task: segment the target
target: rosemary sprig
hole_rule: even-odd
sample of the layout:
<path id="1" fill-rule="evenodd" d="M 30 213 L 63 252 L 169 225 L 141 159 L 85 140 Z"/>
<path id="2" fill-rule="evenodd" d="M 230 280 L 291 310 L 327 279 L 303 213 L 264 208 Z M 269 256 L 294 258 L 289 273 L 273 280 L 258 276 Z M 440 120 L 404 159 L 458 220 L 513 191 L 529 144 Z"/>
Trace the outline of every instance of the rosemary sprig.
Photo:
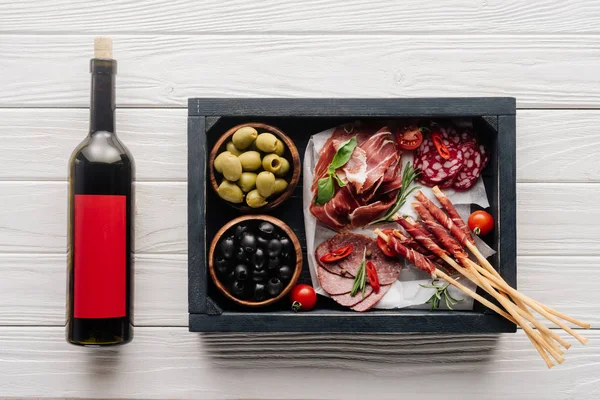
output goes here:
<path id="1" fill-rule="evenodd" d="M 354 297 L 359 291 L 362 292 L 363 299 L 365 297 L 366 275 L 366 247 L 365 247 L 362 259 L 358 270 L 355 277 L 354 283 L 352 289 L 350 293 L 351 297 Z"/>
<path id="2" fill-rule="evenodd" d="M 408 162 L 403 170 L 402 175 L 401 187 L 398 193 L 396 201 L 385 214 L 384 216 L 370 223 L 370 225 L 381 223 L 393 222 L 394 218 L 398 211 L 405 203 L 409 195 L 422 187 L 418 186 L 412 186 L 414 182 L 420 173 L 417 169 L 416 171 L 410 162 Z"/>
<path id="3" fill-rule="evenodd" d="M 419 286 L 424 287 L 422 288 L 436 289 L 436 291 L 429 299 L 425 304 L 431 304 L 430 310 L 432 311 L 439 308 L 440 303 L 443 299 L 446 305 L 450 310 L 454 309 L 451 307 L 463 301 L 463 299 L 456 299 L 452 297 L 449 293 L 448 288 L 451 285 L 448 283 L 445 285 L 435 285 L 440 279 L 434 279 L 430 285 L 424 285 L 420 284 Z"/>

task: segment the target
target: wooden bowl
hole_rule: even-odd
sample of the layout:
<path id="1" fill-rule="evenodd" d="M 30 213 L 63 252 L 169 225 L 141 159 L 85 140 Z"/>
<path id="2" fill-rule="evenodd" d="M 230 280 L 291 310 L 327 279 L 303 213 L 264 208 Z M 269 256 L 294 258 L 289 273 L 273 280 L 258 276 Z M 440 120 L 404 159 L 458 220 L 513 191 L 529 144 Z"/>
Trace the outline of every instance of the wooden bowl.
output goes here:
<path id="1" fill-rule="evenodd" d="M 290 227 L 282 221 L 270 215 L 246 215 L 233 219 L 226 224 L 217 232 L 210 246 L 208 258 L 208 265 L 210 274 L 214 283 L 222 294 L 234 302 L 241 305 L 249 307 L 262 307 L 276 303 L 288 295 L 292 288 L 296 285 L 301 273 L 303 260 L 300 242 Z M 259 302 L 238 299 L 229 293 L 229 292 L 220 281 L 217 276 L 214 267 L 215 250 L 217 245 L 226 232 L 240 223 L 245 221 L 265 221 L 270 223 L 281 229 L 292 242 L 296 256 L 296 261 L 292 277 L 287 285 L 284 289 L 278 296 Z"/>
<path id="2" fill-rule="evenodd" d="M 217 155 L 225 150 L 226 143 L 231 140 L 231 138 L 236 131 L 242 127 L 249 126 L 259 130 L 259 133 L 266 131 L 271 133 L 280 139 L 284 144 L 286 148 L 284 156 L 290 163 L 290 169 L 292 175 L 286 190 L 273 200 L 270 200 L 265 206 L 258 208 L 254 208 L 247 206 L 245 202 L 237 204 L 222 200 L 233 207 L 247 213 L 251 213 L 262 212 L 274 209 L 283 203 L 286 199 L 290 197 L 299 182 L 301 165 L 300 157 L 297 149 L 292 140 L 285 134 L 277 128 L 263 123 L 250 122 L 238 125 L 225 132 L 218 140 L 211 150 L 209 157 L 209 177 L 212 188 L 217 194 L 219 184 L 216 179 L 214 167 L 214 161 Z"/>

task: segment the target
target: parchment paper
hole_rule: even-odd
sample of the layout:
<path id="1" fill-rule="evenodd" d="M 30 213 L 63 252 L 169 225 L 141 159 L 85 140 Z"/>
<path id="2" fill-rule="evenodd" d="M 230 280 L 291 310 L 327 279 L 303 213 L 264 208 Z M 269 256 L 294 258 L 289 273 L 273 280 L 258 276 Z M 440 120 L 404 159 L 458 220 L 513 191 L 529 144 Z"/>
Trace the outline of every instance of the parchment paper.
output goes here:
<path id="1" fill-rule="evenodd" d="M 336 232 L 322 224 L 310 213 L 309 209 L 313 196 L 311 189 L 314 169 L 318 159 L 318 153 L 333 132 L 333 128 L 312 136 L 306 148 L 303 167 L 303 207 L 306 235 L 308 260 L 312 283 L 318 294 L 330 297 L 321 287 L 317 276 L 315 250 L 318 245 L 334 236 Z M 434 289 L 421 288 L 420 284 L 428 285 L 432 281 L 428 274 L 418 269 L 411 263 L 404 261 L 404 265 L 398 280 L 374 308 L 385 309 L 402 308 L 427 309 L 431 306 L 424 303 L 435 293 Z M 444 191 L 454 204 L 460 215 L 466 220 L 470 212 L 470 204 L 477 204 L 484 208 L 489 206 L 483 182 L 480 176 L 477 183 L 469 191 L 459 192 L 449 189 Z M 464 300 L 452 308 L 458 310 L 473 310 L 473 299 L 454 287 L 450 286 L 449 291 L 454 298 Z M 400 214 L 405 215 L 417 216 L 410 204 L 415 199 L 410 196 L 406 203 L 400 210 Z M 476 237 L 477 246 L 484 256 L 488 257 L 496 252 Z M 354 230 L 352 232 L 375 238 L 373 226 Z M 420 188 L 433 202 L 438 203 L 429 187 Z M 475 291 L 475 285 L 466 278 L 460 278 L 461 284 Z M 413 159 L 412 152 L 404 152 L 402 157 L 404 165 Z M 388 225 L 377 225 L 382 229 L 388 227 L 398 228 L 398 224 L 392 223 Z M 437 284 L 446 284 L 441 280 Z M 441 304 L 440 308 L 445 308 L 445 304 Z"/>

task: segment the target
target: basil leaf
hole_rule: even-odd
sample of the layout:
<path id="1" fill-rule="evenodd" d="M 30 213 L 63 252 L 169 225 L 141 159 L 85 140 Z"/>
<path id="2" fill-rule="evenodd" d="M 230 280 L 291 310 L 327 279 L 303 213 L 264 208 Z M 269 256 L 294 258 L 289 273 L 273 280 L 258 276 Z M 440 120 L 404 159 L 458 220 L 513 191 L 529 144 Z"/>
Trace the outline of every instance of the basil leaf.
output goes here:
<path id="1" fill-rule="evenodd" d="M 337 183 L 340 187 L 344 187 L 347 185 L 338 177 L 340 176 L 336 176 L 338 175 L 334 173 L 332 176 L 336 179 Z"/>
<path id="2" fill-rule="evenodd" d="M 334 183 L 332 178 L 329 174 L 327 177 L 322 178 L 318 180 L 318 187 L 317 196 L 314 202 L 319 205 L 323 205 L 327 203 L 333 197 L 335 192 Z"/>
<path id="3" fill-rule="evenodd" d="M 352 137 L 352 138 L 343 143 L 338 150 L 335 155 L 328 169 L 330 172 L 334 172 L 337 169 L 345 165 L 349 160 L 357 144 L 356 137 Z"/>

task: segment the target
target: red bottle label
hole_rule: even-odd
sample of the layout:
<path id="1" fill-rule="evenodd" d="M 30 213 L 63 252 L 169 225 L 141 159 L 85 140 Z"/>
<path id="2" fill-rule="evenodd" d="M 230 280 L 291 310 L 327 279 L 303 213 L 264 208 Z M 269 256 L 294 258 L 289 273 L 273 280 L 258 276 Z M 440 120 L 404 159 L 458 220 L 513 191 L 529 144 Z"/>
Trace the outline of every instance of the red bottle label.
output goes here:
<path id="1" fill-rule="evenodd" d="M 126 316 L 126 261 L 127 257 L 126 242 L 126 196 L 120 195 L 74 195 L 74 236 L 73 240 L 74 250 L 74 318 L 113 318 Z"/>

